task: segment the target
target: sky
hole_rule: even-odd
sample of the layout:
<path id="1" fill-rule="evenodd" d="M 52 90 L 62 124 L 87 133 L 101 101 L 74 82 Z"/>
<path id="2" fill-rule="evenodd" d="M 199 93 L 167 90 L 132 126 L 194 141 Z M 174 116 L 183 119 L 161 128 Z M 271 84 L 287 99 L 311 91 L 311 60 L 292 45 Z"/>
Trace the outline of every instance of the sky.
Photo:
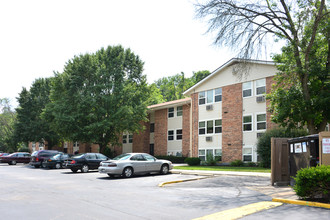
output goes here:
<path id="1" fill-rule="evenodd" d="M 148 82 L 151 83 L 163 77 L 170 76 L 183 72 L 188 78 L 195 72 L 202 70 L 213 71 L 236 55 L 227 48 L 221 48 L 213 45 L 213 39 L 210 34 L 206 34 L 207 28 L 207 22 L 195 18 L 194 0 L 76 0 L 0 0 L 0 98 L 9 98 L 13 106 L 17 106 L 16 98 L 25 86 L 28 90 L 36 79 L 54 76 L 54 71 L 62 72 L 66 62 L 76 55 L 95 52 L 103 47 L 121 45 L 125 48 L 129 48 L 144 61 L 144 73 L 147 77 Z"/>

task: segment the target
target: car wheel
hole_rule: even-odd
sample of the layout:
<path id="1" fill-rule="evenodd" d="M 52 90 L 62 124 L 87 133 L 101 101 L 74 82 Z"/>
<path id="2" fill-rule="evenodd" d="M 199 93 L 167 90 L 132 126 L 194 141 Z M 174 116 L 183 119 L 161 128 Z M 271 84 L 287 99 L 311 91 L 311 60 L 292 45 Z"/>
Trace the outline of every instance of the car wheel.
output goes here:
<path id="1" fill-rule="evenodd" d="M 81 169 L 81 172 L 85 173 L 89 171 L 89 168 L 87 164 L 84 164 Z"/>
<path id="2" fill-rule="evenodd" d="M 132 176 L 133 174 L 134 173 L 132 168 L 130 167 L 126 167 L 123 171 L 123 176 L 126 178 L 128 178 Z"/>
<path id="3" fill-rule="evenodd" d="M 70 170 L 74 173 L 77 173 L 78 170 L 76 169 L 72 169 Z"/>
<path id="4" fill-rule="evenodd" d="M 11 165 L 16 165 L 17 163 L 14 159 L 12 162 L 11 160 Z"/>
<path id="5" fill-rule="evenodd" d="M 160 170 L 161 174 L 165 175 L 169 173 L 169 166 L 167 164 L 163 164 L 161 168 L 161 172 Z"/>
<path id="6" fill-rule="evenodd" d="M 41 166 L 42 168 L 46 168 L 45 162 L 43 162 L 45 161 L 41 162 Z"/>
<path id="7" fill-rule="evenodd" d="M 55 166 L 56 169 L 60 169 L 61 168 L 61 164 L 60 163 L 56 163 Z"/>

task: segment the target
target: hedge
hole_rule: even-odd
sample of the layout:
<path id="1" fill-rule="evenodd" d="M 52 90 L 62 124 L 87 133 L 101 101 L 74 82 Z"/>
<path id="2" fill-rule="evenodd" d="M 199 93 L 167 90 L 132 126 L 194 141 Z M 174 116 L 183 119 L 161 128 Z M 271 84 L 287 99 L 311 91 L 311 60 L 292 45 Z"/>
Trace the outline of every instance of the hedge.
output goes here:
<path id="1" fill-rule="evenodd" d="M 186 157 L 169 156 L 168 156 L 154 156 L 158 159 L 163 159 L 171 161 L 173 163 L 185 163 L 185 161 Z"/>

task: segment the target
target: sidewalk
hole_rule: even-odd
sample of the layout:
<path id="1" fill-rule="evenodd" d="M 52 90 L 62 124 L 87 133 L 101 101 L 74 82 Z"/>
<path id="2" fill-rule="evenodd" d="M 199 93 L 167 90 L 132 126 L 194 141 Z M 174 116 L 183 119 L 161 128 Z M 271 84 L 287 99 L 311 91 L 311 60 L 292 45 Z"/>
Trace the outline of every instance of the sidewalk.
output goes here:
<path id="1" fill-rule="evenodd" d="M 300 200 L 294 191 L 291 186 L 271 186 L 270 184 L 266 186 L 259 186 L 247 187 L 248 189 L 260 192 L 261 193 L 270 196 L 274 202 L 279 202 L 292 204 L 312 206 L 326 208 L 330 209 L 330 204 L 318 203 L 313 203 Z M 218 171 L 214 171 L 192 170 L 185 170 L 175 169 L 176 164 L 174 164 L 174 169 L 171 170 L 171 173 L 187 175 L 194 175 L 198 176 L 197 178 L 179 181 L 164 183 L 161 186 L 174 183 L 187 181 L 198 180 L 209 177 L 216 176 L 226 175 L 245 176 L 254 176 L 270 178 L 272 174 L 268 173 L 252 172 Z M 182 164 L 179 165 L 182 166 Z"/>

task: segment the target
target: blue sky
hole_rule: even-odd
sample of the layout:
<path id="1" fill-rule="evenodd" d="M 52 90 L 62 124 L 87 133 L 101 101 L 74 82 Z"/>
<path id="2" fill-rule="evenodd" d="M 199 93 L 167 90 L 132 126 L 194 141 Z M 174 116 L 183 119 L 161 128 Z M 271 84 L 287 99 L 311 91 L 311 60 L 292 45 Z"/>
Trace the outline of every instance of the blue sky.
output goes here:
<path id="1" fill-rule="evenodd" d="M 102 0 L 12 0 L 8 1 L 0 0 L 0 26 L 1 30 L 0 39 L 0 98 L 10 98 L 13 103 L 23 87 L 29 88 L 33 81 L 38 78 L 53 76 L 53 71 L 62 71 L 65 63 L 75 55 L 83 54 L 89 52 L 94 52 L 103 47 L 120 44 L 125 48 L 129 48 L 145 62 L 144 71 L 150 84 L 163 76 L 171 76 L 181 72 L 185 73 L 187 77 L 191 76 L 193 71 L 206 70 L 213 71 L 235 55 L 229 49 L 212 46 L 213 39 L 210 34 L 205 34 L 207 27 L 207 23 L 195 18 L 193 0 L 138 0 L 122 0 L 118 1 Z"/>

